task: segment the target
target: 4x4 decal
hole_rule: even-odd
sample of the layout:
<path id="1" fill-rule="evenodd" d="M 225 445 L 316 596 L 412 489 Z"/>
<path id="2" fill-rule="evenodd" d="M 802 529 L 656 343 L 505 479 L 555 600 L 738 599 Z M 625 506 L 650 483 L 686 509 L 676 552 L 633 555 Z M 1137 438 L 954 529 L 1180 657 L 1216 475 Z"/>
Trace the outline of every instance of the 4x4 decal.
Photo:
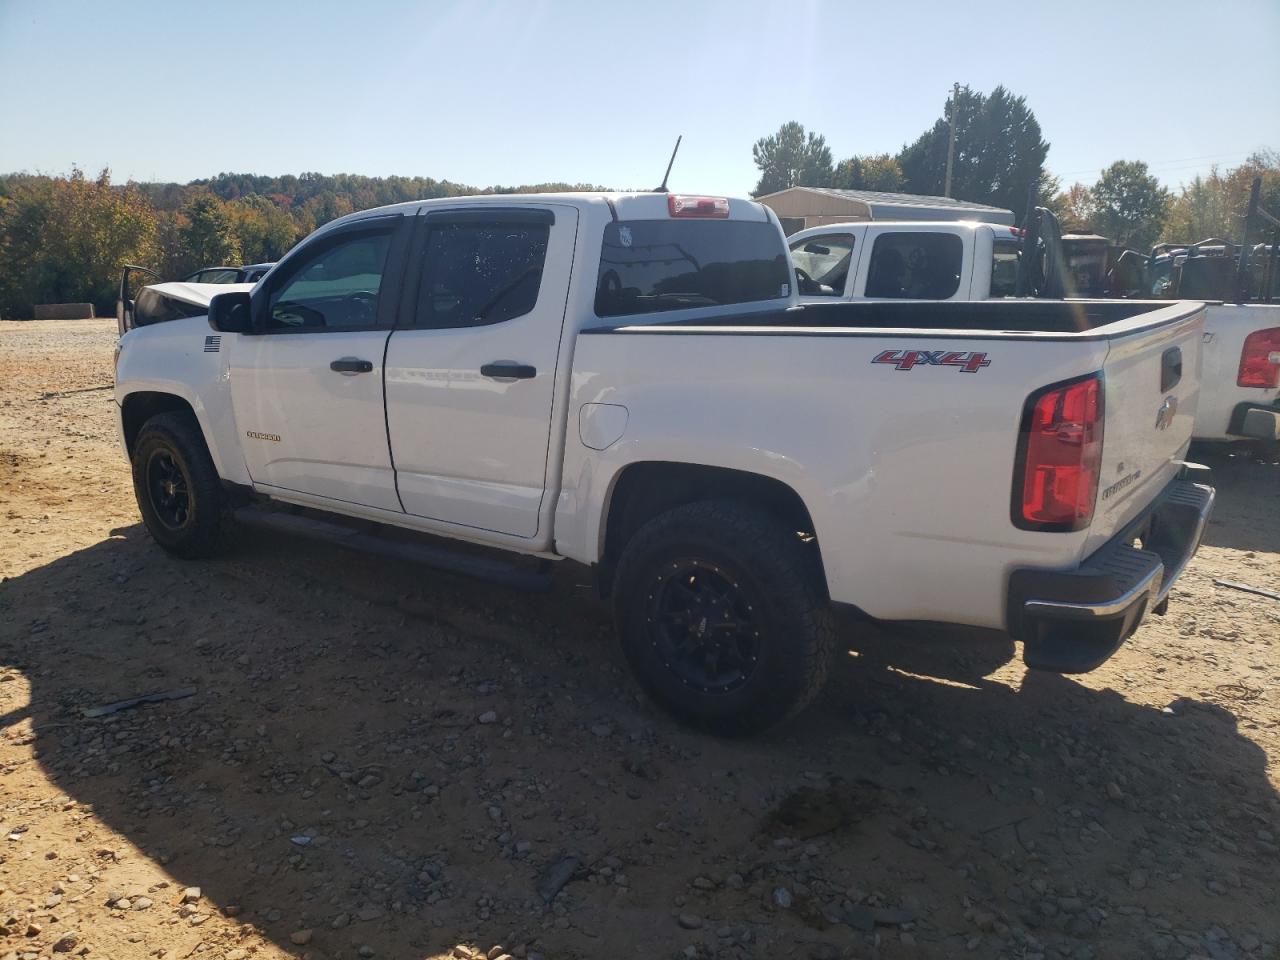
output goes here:
<path id="1" fill-rule="evenodd" d="M 976 373 L 980 369 L 992 365 L 986 353 L 974 352 L 906 350 L 884 350 L 870 362 L 878 364 L 893 364 L 896 370 L 909 371 L 916 366 L 948 366 L 957 367 L 963 373 Z"/>

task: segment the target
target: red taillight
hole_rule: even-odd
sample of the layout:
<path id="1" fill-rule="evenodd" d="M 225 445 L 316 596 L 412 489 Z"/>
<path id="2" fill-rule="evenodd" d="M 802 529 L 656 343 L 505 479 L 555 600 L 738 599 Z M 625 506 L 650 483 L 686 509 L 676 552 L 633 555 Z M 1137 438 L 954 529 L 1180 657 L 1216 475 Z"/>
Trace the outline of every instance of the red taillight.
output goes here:
<path id="1" fill-rule="evenodd" d="M 1280 327 L 1256 331 L 1248 335 L 1243 346 L 1238 372 L 1237 386 L 1252 387 L 1271 389 L 1280 385 Z"/>
<path id="2" fill-rule="evenodd" d="M 1075 531 L 1088 526 L 1092 518 L 1098 486 L 1103 440 L 1103 394 L 1100 375 L 1092 376 L 1046 388 L 1030 397 L 1024 410 L 1014 488 L 1013 518 L 1015 525 L 1025 529 Z"/>
<path id="3" fill-rule="evenodd" d="M 670 216 L 682 218 L 716 218 L 723 219 L 729 217 L 729 204 L 727 198 L 692 196 L 668 195 L 668 207 Z"/>

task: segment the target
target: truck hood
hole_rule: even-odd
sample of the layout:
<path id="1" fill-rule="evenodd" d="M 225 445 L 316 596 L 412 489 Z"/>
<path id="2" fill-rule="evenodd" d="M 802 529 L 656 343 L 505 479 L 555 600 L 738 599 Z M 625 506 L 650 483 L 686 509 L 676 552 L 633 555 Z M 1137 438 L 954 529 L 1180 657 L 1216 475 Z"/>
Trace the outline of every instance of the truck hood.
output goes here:
<path id="1" fill-rule="evenodd" d="M 207 315 L 210 301 L 219 294 L 250 291 L 254 285 L 249 283 L 236 284 L 194 283 L 177 281 L 148 285 L 139 290 L 135 299 L 121 298 L 117 304 L 118 329 L 121 335 L 131 329 L 183 318 Z M 122 279 L 122 293 L 128 283 Z"/>
<path id="2" fill-rule="evenodd" d="M 207 307 L 213 297 L 221 293 L 246 292 L 251 291 L 256 284 L 250 283 L 193 283 L 175 281 L 149 285 L 150 289 L 163 296 L 194 306 Z"/>

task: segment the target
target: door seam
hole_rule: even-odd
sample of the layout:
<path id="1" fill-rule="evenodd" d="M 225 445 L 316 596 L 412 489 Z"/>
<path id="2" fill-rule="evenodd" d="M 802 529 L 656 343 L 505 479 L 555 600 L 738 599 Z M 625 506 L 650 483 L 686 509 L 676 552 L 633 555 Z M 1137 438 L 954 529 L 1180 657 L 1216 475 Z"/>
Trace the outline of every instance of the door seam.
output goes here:
<path id="1" fill-rule="evenodd" d="M 384 426 L 393 481 L 393 489 L 402 512 L 408 513 L 400 494 L 398 480 L 398 470 L 395 462 L 389 424 L 389 406 L 387 400 L 387 362 L 390 340 L 396 331 L 394 327 L 388 334 L 384 341 L 381 375 L 382 379 Z"/>

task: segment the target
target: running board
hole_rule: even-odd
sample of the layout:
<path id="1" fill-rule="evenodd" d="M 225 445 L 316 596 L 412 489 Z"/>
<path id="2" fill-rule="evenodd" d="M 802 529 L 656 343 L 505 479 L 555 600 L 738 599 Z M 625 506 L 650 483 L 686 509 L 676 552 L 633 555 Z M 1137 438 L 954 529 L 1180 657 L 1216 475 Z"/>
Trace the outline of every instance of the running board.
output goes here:
<path id="1" fill-rule="evenodd" d="M 472 554 L 424 543 L 399 541 L 360 531 L 349 526 L 312 517 L 246 505 L 231 512 L 235 520 L 246 526 L 318 540 L 350 549 L 414 563 L 523 590 L 542 592 L 550 589 L 552 580 L 547 561 L 540 561 L 537 569 L 515 563 Z"/>

